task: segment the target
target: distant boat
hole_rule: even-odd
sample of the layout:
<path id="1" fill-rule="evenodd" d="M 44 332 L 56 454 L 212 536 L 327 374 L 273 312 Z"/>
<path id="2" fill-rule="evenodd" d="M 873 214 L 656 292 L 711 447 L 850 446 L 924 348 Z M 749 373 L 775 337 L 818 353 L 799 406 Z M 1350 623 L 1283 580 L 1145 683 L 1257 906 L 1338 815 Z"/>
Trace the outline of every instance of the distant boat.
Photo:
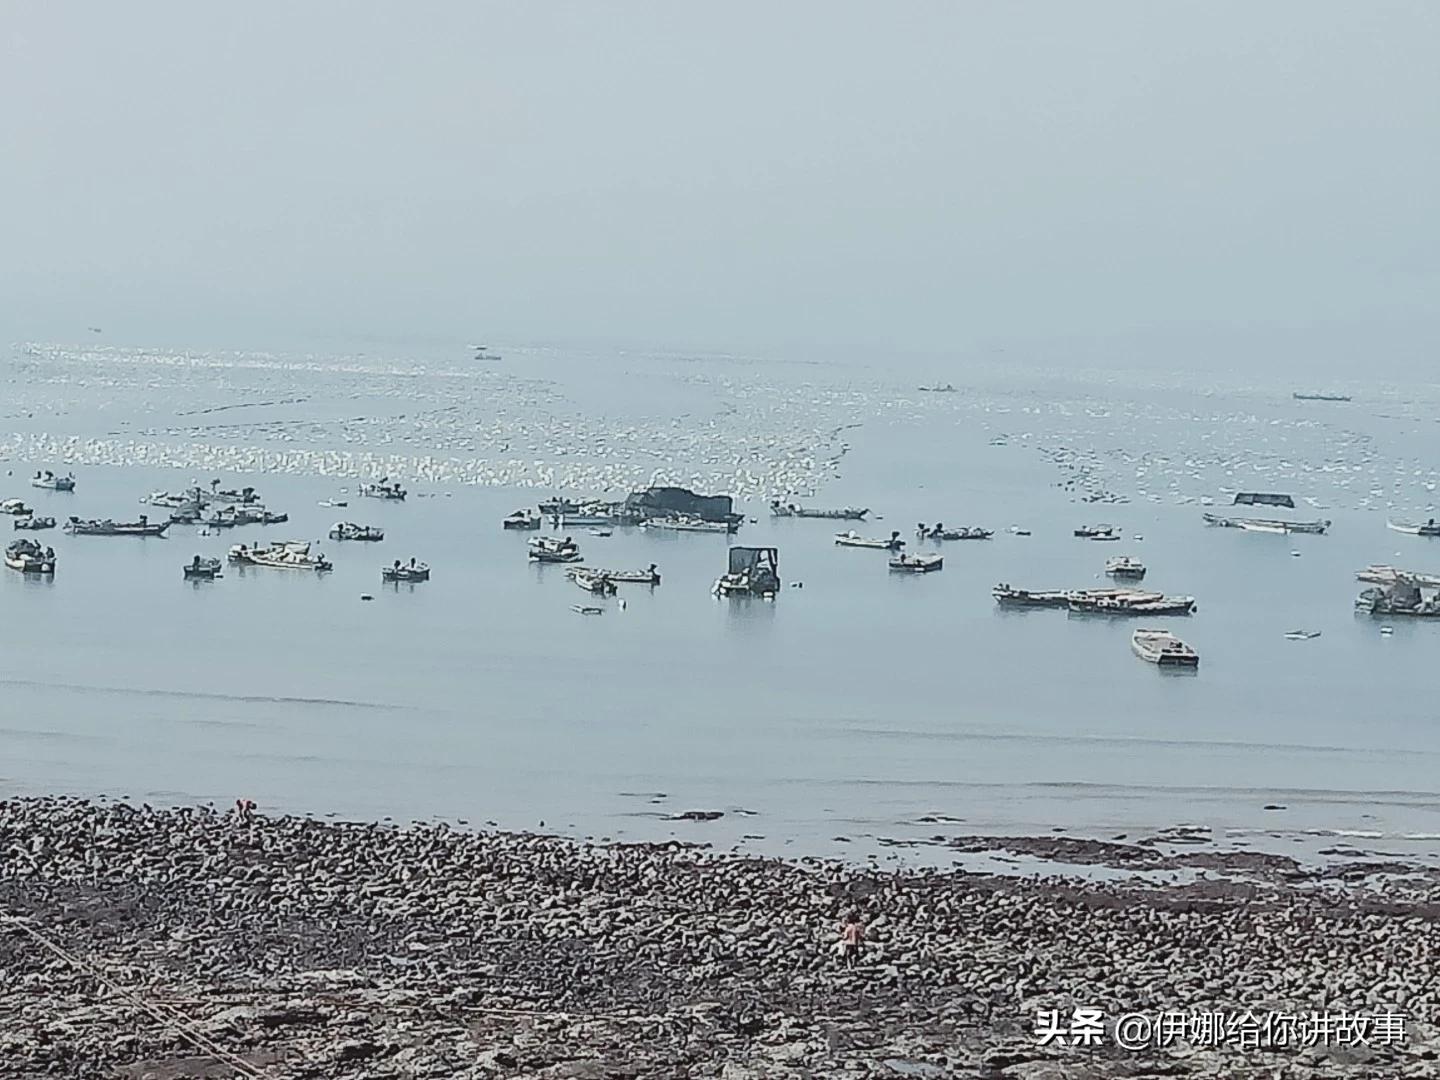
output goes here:
<path id="1" fill-rule="evenodd" d="M 407 493 L 398 482 L 390 483 L 387 477 L 383 477 L 377 482 L 370 482 L 359 484 L 358 491 L 359 496 L 395 501 L 403 501 L 406 497 Z"/>
<path id="2" fill-rule="evenodd" d="M 1132 650 L 1143 660 L 1164 667 L 1198 667 L 1199 655 L 1193 648 L 1165 629 L 1136 629 L 1132 635 Z"/>
<path id="3" fill-rule="evenodd" d="M 74 492 L 76 482 L 73 475 L 60 476 L 49 470 L 44 470 L 35 474 L 31 481 L 33 487 L 61 492 Z"/>
<path id="4" fill-rule="evenodd" d="M 408 565 L 397 560 L 390 566 L 382 567 L 382 581 L 398 583 L 412 583 L 430 580 L 430 569 L 426 563 L 417 563 L 412 559 Z"/>
<path id="5" fill-rule="evenodd" d="M 213 580 L 222 576 L 222 562 L 217 558 L 209 558 L 196 555 L 191 562 L 183 566 L 183 575 L 184 579 L 205 580 Z"/>
<path id="6" fill-rule="evenodd" d="M 935 554 L 908 555 L 904 553 L 898 553 L 889 560 L 889 569 L 896 572 L 913 573 L 926 573 L 938 571 L 943 568 L 943 556 Z"/>
<path id="7" fill-rule="evenodd" d="M 333 565 L 320 553 L 311 553 L 309 542 L 275 542 L 265 547 L 243 545 L 236 545 L 229 549 L 228 558 L 231 563 L 278 569 L 308 570 L 318 572 L 326 572 L 333 569 Z"/>
<path id="8" fill-rule="evenodd" d="M 532 531 L 541 528 L 543 521 L 541 514 L 531 508 L 522 508 L 513 512 L 502 519 L 502 528 L 506 530 L 513 530 Z"/>
<path id="9" fill-rule="evenodd" d="M 53 550 L 49 548 L 43 548 L 38 542 L 26 538 L 13 541 L 5 548 L 4 561 L 6 566 L 27 575 L 54 575 L 56 562 Z"/>
<path id="10" fill-rule="evenodd" d="M 1333 402 L 1348 402 L 1352 400 L 1350 396 L 1345 395 L 1318 393 L 1308 393 L 1296 392 L 1291 395 L 1295 400 L 1308 401 Z"/>
<path id="11" fill-rule="evenodd" d="M 900 539 L 899 531 L 894 531 L 888 539 L 862 537 L 853 530 L 835 535 L 834 543 L 839 546 L 896 551 L 903 547 L 905 542 Z"/>
<path id="12" fill-rule="evenodd" d="M 25 505 L 21 499 L 7 499 L 0 502 L 0 514 L 20 516 L 28 516 L 32 514 L 31 508 Z"/>
<path id="13" fill-rule="evenodd" d="M 1387 521 L 1387 528 L 1400 533 L 1425 537 L 1440 537 L 1440 524 L 1432 517 L 1426 523 L 1418 524 L 1399 523 L 1392 521 Z"/>
<path id="14" fill-rule="evenodd" d="M 1130 556 L 1120 556 L 1108 560 L 1105 566 L 1105 573 L 1109 576 L 1122 579 L 1137 580 L 1143 579 L 1146 575 L 1147 569 L 1144 564 Z"/>
<path id="15" fill-rule="evenodd" d="M 1288 632 L 1284 635 L 1287 640 L 1312 640 L 1321 636 L 1321 632 L 1299 629 Z"/>
<path id="16" fill-rule="evenodd" d="M 646 570 L 620 570 L 604 569 L 589 571 L 601 575 L 616 583 L 629 583 L 656 586 L 660 584 L 661 577 L 657 569 L 656 564 L 652 563 Z"/>
<path id="17" fill-rule="evenodd" d="M 604 572 L 585 568 L 574 568 L 566 572 L 566 576 L 578 587 L 595 595 L 603 596 L 614 595 L 617 591 L 616 583 Z"/>
<path id="18" fill-rule="evenodd" d="M 14 529 L 36 531 L 52 529 L 56 527 L 56 519 L 48 516 L 38 516 L 32 515 L 15 517 Z"/>
<path id="19" fill-rule="evenodd" d="M 1293 521 L 1274 519 L 1262 519 L 1227 517 L 1206 512 L 1201 515 L 1207 525 L 1222 527 L 1236 528 L 1251 532 L 1324 534 L 1332 524 L 1329 520 L 1303 521 Z"/>
<path id="20" fill-rule="evenodd" d="M 832 509 L 813 509 L 802 507 L 793 503 L 783 504 L 779 499 L 771 500 L 770 507 L 773 516 L 817 519 L 862 521 L 869 513 L 868 508 L 847 507 Z"/>
<path id="21" fill-rule="evenodd" d="M 1087 526 L 1075 529 L 1073 536 L 1094 541 L 1118 541 L 1121 537 L 1120 529 L 1115 525 L 1101 524 L 1103 525 Z"/>
<path id="22" fill-rule="evenodd" d="M 682 515 L 647 518 L 640 523 L 641 527 L 650 530 L 663 530 L 689 532 L 732 533 L 738 529 L 738 523 L 725 521 L 708 521 L 695 516 Z"/>
<path id="23" fill-rule="evenodd" d="M 993 530 L 988 530 L 978 527 L 964 527 L 957 529 L 946 529 L 942 523 L 937 523 L 932 527 L 927 527 L 923 522 L 917 526 L 917 536 L 921 539 L 929 539 L 935 541 L 990 540 L 993 536 Z"/>
<path id="24" fill-rule="evenodd" d="M 578 547 L 570 538 L 560 538 L 547 536 L 530 539 L 527 558 L 538 562 L 553 563 L 567 563 L 581 561 L 582 556 Z"/>
<path id="25" fill-rule="evenodd" d="M 933 386 L 919 386 L 918 390 L 923 392 L 950 393 L 956 392 L 956 388 L 951 384 L 940 385 L 938 383 Z"/>
<path id="26" fill-rule="evenodd" d="M 382 541 L 384 537 L 384 530 L 376 526 L 362 525 L 349 522 L 337 522 L 330 529 L 328 535 L 330 539 L 340 541 Z"/>
<path id="27" fill-rule="evenodd" d="M 118 523 L 109 519 L 99 520 L 81 520 L 72 516 L 63 529 L 70 535 L 163 537 L 169 526 L 169 522 L 151 523 L 144 514 L 135 523 Z"/>

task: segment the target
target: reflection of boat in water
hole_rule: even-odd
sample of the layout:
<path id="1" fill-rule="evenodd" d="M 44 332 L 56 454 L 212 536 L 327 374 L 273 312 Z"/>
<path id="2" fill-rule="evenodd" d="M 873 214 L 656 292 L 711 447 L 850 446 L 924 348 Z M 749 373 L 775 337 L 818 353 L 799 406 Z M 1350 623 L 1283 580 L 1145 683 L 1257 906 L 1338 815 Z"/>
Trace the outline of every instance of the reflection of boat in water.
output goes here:
<path id="1" fill-rule="evenodd" d="M 1120 556 L 1107 561 L 1104 572 L 1110 577 L 1133 580 L 1139 580 L 1145 577 L 1147 570 L 1143 563 L 1129 556 Z"/>
<path id="2" fill-rule="evenodd" d="M 382 567 L 382 581 L 388 582 L 409 583 L 428 581 L 430 577 L 430 569 L 426 563 L 417 562 L 412 558 L 408 564 L 402 564 L 398 559 L 390 566 Z"/>
<path id="3" fill-rule="evenodd" d="M 137 522 L 129 523 L 118 523 L 109 519 L 83 521 L 72 516 L 63 529 L 70 535 L 163 537 L 169 526 L 169 522 L 151 523 L 145 515 L 141 515 Z"/>
<path id="4" fill-rule="evenodd" d="M 73 474 L 61 476 L 48 469 L 36 473 L 31 482 L 32 487 L 60 492 L 74 492 L 76 482 Z"/>
<path id="5" fill-rule="evenodd" d="M 927 573 L 941 570 L 943 566 L 943 556 L 936 554 L 908 555 L 902 552 L 897 554 L 889 560 L 889 569 L 896 572 L 913 573 Z"/>
<path id="6" fill-rule="evenodd" d="M 539 562 L 564 563 L 581 561 L 581 555 L 577 544 L 569 537 L 561 538 L 547 536 L 530 539 L 527 558 Z"/>
<path id="7" fill-rule="evenodd" d="M 918 523 L 917 528 L 917 536 L 922 540 L 926 539 L 937 541 L 988 540 L 994 536 L 993 530 L 988 530 L 978 527 L 963 527 L 956 529 L 948 529 L 941 523 L 937 523 L 932 527 L 928 527 L 923 523 Z"/>
<path id="8" fill-rule="evenodd" d="M 1092 526 L 1085 526 L 1075 529 L 1073 534 L 1075 537 L 1097 541 L 1113 541 L 1118 540 L 1122 537 L 1119 528 L 1113 525 L 1103 524 Z"/>
<path id="9" fill-rule="evenodd" d="M 1196 667 L 1199 662 L 1199 655 L 1193 648 L 1165 629 L 1136 629 L 1132 635 L 1132 650 L 1143 660 L 1161 666 Z"/>
<path id="10" fill-rule="evenodd" d="M 376 526 L 363 525 L 347 522 L 337 522 L 330 529 L 328 535 L 330 539 L 339 541 L 346 540 L 377 542 L 384 540 L 384 530 Z"/>
<path id="11" fill-rule="evenodd" d="M 834 536 L 834 543 L 839 546 L 893 551 L 897 551 L 904 546 L 904 541 L 900 539 L 899 531 L 893 531 L 888 539 L 862 537 L 854 531 L 843 532 Z"/>
<path id="12" fill-rule="evenodd" d="M 1422 524 L 1399 523 L 1392 521 L 1387 521 L 1387 527 L 1392 530 L 1404 534 L 1425 537 L 1440 537 L 1440 525 L 1433 517 L 1426 522 Z"/>
<path id="13" fill-rule="evenodd" d="M 1207 525 L 1229 528 L 1235 528 L 1245 531 L 1278 534 L 1298 533 L 1307 534 L 1324 534 L 1332 523 L 1328 520 L 1302 521 L 1292 521 L 1277 519 L 1261 519 L 1223 516 L 1204 512 L 1201 516 Z"/>
<path id="14" fill-rule="evenodd" d="M 849 520 L 860 521 L 865 519 L 869 512 L 868 508 L 845 507 L 832 509 L 812 509 L 803 507 L 793 503 L 785 504 L 775 498 L 770 504 L 771 515 L 778 517 L 788 517 L 810 519 L 837 520 Z"/>
<path id="15" fill-rule="evenodd" d="M 13 526 L 15 530 L 41 531 L 56 528 L 56 519 L 48 516 L 37 516 L 33 515 L 17 517 Z"/>
<path id="16" fill-rule="evenodd" d="M 222 576 L 222 564 L 219 558 L 209 558 L 196 555 L 190 563 L 184 565 L 183 570 L 184 579 L 207 580 L 213 580 Z"/>
<path id="17" fill-rule="evenodd" d="M 6 566 L 24 574 L 34 574 L 53 575 L 55 571 L 56 561 L 53 549 L 43 547 L 36 541 L 26 538 L 12 541 L 5 549 L 4 560 Z"/>
<path id="18" fill-rule="evenodd" d="M 309 542 L 276 542 L 266 546 L 236 545 L 229 549 L 228 558 L 232 563 L 279 569 L 308 570 L 320 572 L 333 570 L 333 565 L 323 555 L 311 552 Z"/>

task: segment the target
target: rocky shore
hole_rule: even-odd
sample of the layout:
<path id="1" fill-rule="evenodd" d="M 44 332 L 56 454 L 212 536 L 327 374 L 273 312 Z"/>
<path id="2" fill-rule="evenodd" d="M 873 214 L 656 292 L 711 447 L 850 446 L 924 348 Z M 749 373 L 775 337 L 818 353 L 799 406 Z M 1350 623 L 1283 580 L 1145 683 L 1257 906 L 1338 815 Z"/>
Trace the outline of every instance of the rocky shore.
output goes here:
<path id="1" fill-rule="evenodd" d="M 64 798 L 0 802 L 0 1076 L 81 1080 L 253 1076 L 271 1078 L 630 1078 L 971 1077 L 1007 1080 L 1125 1077 L 1440 1077 L 1440 882 L 1431 874 L 1275 875 L 1244 885 L 1213 882 L 1163 886 L 933 872 L 888 872 L 824 862 L 747 859 L 683 845 L 587 845 L 544 836 L 258 816 L 246 822 L 211 808 L 156 809 Z M 1117 1017 L 1216 1014 L 1259 1020 L 1276 1015 L 1392 1017 L 1341 1036 L 1332 1025 L 1280 1045 L 1245 1045 L 1246 1020 L 1214 1037 L 1192 1023 L 1135 1050 L 1117 1047 Z M 841 917 L 854 908 L 867 926 L 863 960 L 847 971 L 832 951 Z M 1097 1045 L 1074 1045 L 1086 1024 L 1092 1007 L 1103 1019 Z"/>

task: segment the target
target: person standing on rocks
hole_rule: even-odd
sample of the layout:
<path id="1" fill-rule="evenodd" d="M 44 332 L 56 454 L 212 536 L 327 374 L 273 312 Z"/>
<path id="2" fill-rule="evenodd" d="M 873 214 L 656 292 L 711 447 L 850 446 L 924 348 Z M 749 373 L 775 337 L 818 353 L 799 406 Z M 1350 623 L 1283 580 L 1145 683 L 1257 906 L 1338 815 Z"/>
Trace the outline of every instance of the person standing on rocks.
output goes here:
<path id="1" fill-rule="evenodd" d="M 864 939 L 864 927 L 858 911 L 852 909 L 846 916 L 840 927 L 839 952 L 847 969 L 853 969 L 858 963 Z"/>

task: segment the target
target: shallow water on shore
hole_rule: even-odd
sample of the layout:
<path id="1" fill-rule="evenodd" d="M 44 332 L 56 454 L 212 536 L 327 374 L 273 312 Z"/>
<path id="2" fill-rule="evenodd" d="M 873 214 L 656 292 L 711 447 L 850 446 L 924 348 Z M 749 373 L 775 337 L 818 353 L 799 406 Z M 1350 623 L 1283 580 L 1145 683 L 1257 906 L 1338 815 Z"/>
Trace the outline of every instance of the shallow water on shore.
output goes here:
<path id="1" fill-rule="evenodd" d="M 146 492 L 210 479 L 254 484 L 292 523 L 204 537 L 183 526 L 161 541 L 38 534 L 60 555 L 54 582 L 0 577 L 0 792 L 101 792 L 164 804 L 249 797 L 266 806 L 405 820 L 432 816 L 634 840 L 673 836 L 760 851 L 934 860 L 937 850 L 882 845 L 957 834 L 1130 833 L 1186 823 L 1209 827 L 1216 842 L 1312 848 L 1348 835 L 1358 845 L 1415 855 L 1440 850 L 1440 743 L 1430 670 L 1440 626 L 1396 621 L 1393 637 L 1351 613 L 1355 569 L 1375 561 L 1440 572 L 1440 547 L 1385 530 L 1385 517 L 1427 517 L 1434 481 L 1430 389 L 1387 389 L 1344 409 L 1307 409 L 1276 388 L 1137 384 L 1109 376 L 941 372 L 961 393 L 923 395 L 879 367 L 770 364 L 652 354 L 609 359 L 622 375 L 598 375 L 594 358 L 509 350 L 503 364 L 477 372 L 456 360 L 92 351 L 36 346 L 8 358 L 3 498 L 22 497 L 44 514 L 133 519 Z M 659 588 L 626 587 L 597 619 L 570 611 L 587 598 L 555 568 L 527 564 L 524 534 L 502 533 L 499 518 L 553 490 L 622 491 L 661 477 L 747 496 L 742 543 L 777 544 L 787 587 L 773 603 L 719 602 L 709 594 L 728 547 L 723 536 L 572 530 L 591 565 L 661 568 Z M 1199 675 L 1169 678 L 1132 657 L 1127 622 L 995 608 L 988 591 L 998 580 L 1036 588 L 1097 585 L 1105 558 L 1127 552 L 1150 564 L 1146 586 L 1198 597 L 1198 614 L 1166 622 L 1202 652 Z M 997 529 L 992 542 L 945 544 L 942 573 L 906 578 L 886 573 L 884 553 L 834 547 L 834 523 L 769 519 L 765 497 L 815 488 L 814 504 L 864 503 L 881 517 L 861 530 L 878 535 L 936 519 Z M 1333 519 L 1330 536 L 1267 536 L 1203 527 L 1200 500 L 1230 488 L 1294 491 L 1298 516 Z M 228 568 L 217 583 L 183 583 L 181 562 L 264 538 L 317 540 L 337 565 L 329 576 Z M 354 498 L 356 478 L 385 470 L 412 488 L 404 505 Z M 414 555 L 435 568 L 427 585 L 381 586 L 379 566 Z M 335 544 L 322 538 L 336 519 L 383 525 L 383 544 Z M 30 471 L 59 465 L 78 473 L 74 496 L 30 489 Z M 1123 526 L 1122 544 L 1076 541 L 1073 527 L 1102 520 Z M 717 822 L 668 820 L 689 809 L 725 810 Z M 1324 632 L 1313 642 L 1284 639 L 1297 626 Z M 346 491 L 348 509 L 316 505 Z"/>

